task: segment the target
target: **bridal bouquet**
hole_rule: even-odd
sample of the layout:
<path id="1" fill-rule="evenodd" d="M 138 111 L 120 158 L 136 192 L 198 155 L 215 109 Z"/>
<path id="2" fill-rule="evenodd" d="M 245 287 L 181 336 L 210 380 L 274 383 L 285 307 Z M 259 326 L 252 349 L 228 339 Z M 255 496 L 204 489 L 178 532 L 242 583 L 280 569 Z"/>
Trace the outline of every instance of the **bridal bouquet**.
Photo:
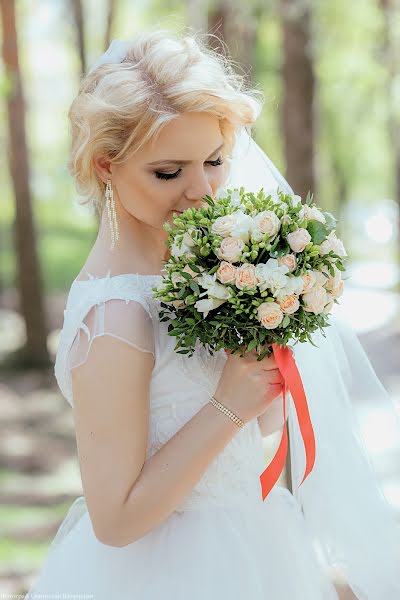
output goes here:
<path id="1" fill-rule="evenodd" d="M 215 200 L 205 195 L 207 205 L 199 209 L 188 209 L 174 219 L 174 228 L 165 222 L 164 227 L 169 233 L 167 244 L 170 249 L 170 256 L 165 265 L 166 274 L 160 284 L 153 289 L 155 297 L 161 298 L 160 321 L 169 321 L 168 334 L 177 338 L 175 351 L 192 356 L 197 339 L 212 352 L 224 348 L 242 354 L 255 350 L 259 361 L 273 353 L 284 379 L 283 402 L 284 428 L 280 445 L 273 460 L 260 476 L 263 501 L 278 480 L 285 465 L 288 448 L 286 417 L 286 390 L 291 391 L 306 452 L 306 469 L 301 485 L 312 470 L 315 460 L 315 438 L 302 381 L 288 342 L 312 342 L 312 333 L 319 328 L 324 335 L 324 328 L 329 326 L 329 313 L 343 291 L 342 274 L 347 253 L 342 242 L 335 234 L 336 218 L 314 205 L 310 193 L 303 205 L 300 197 L 279 190 L 271 194 L 265 194 L 262 188 L 256 195 L 241 189 L 227 190 L 227 196 Z"/>
<path id="2" fill-rule="evenodd" d="M 170 234 L 167 243 L 171 252 L 165 267 L 166 273 L 161 284 L 156 288 L 154 296 L 162 299 L 161 321 L 170 320 L 169 335 L 177 337 L 176 352 L 192 355 L 197 339 L 212 352 L 225 347 L 236 353 L 256 349 L 259 360 L 271 354 L 273 343 L 285 347 L 289 340 L 312 342 L 311 334 L 318 328 L 322 330 L 329 325 L 328 315 L 343 291 L 342 274 L 347 253 L 341 240 L 335 234 L 336 219 L 329 213 L 323 211 L 314 204 L 309 194 L 304 205 L 300 197 L 279 191 L 266 195 L 261 188 L 257 195 L 241 189 L 228 190 L 227 195 L 215 201 L 209 196 L 204 197 L 209 206 L 198 209 L 188 209 L 174 220 L 174 228 L 167 223 L 163 226 Z"/>

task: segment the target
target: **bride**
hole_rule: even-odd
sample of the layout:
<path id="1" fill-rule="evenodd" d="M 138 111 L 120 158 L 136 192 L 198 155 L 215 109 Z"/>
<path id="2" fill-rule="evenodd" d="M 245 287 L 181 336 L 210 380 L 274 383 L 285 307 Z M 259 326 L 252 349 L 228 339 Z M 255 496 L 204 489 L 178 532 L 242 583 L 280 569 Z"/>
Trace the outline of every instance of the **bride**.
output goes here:
<path id="1" fill-rule="evenodd" d="M 174 352 L 175 340 L 158 318 L 159 300 L 152 297 L 153 287 L 162 281 L 164 262 L 168 257 L 164 224 L 185 208 L 202 206 L 206 193 L 216 198 L 226 189 L 242 185 L 249 190 L 292 190 L 249 134 L 262 108 L 262 96 L 256 89 L 246 89 L 228 61 L 207 48 L 201 37 L 155 29 L 127 41 L 115 41 L 84 78 L 70 109 L 72 144 L 69 167 L 79 191 L 100 218 L 98 236 L 84 266 L 69 290 L 54 371 L 61 391 L 72 407 L 83 494 L 75 500 L 52 542 L 44 564 L 26 598 L 53 597 L 92 598 L 96 600 L 338 600 L 331 578 L 332 570 L 340 568 L 358 600 L 394 600 L 400 598 L 399 528 L 380 487 L 358 425 L 355 404 L 361 398 L 384 406 L 400 436 L 396 413 L 352 330 L 333 317 L 325 336 L 315 334 L 314 342 L 295 345 L 295 358 L 304 383 L 316 440 L 316 463 L 306 482 L 298 486 L 304 471 L 304 456 L 292 399 L 287 398 L 293 493 L 277 484 L 263 502 L 259 477 L 264 468 L 263 438 L 283 428 L 282 378 L 273 357 L 257 362 L 254 353 L 242 358 L 219 351 L 211 355 L 200 345 L 192 358 Z M 213 394 L 220 403 L 219 407 L 209 401 Z"/>

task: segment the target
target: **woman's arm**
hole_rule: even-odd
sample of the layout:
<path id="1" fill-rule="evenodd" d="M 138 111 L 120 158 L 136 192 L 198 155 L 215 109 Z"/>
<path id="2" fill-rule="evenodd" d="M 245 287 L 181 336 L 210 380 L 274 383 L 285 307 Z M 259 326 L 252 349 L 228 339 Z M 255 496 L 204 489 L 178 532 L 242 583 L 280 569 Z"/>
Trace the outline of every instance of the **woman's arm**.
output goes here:
<path id="1" fill-rule="evenodd" d="M 144 536 L 169 516 L 200 479 L 212 461 L 238 431 L 238 426 L 209 402 L 191 419 L 154 455 L 146 461 L 147 442 L 149 419 L 149 389 L 154 357 L 110 336 L 102 336 L 94 339 L 85 363 L 71 370 L 74 418 L 78 452 L 83 488 L 96 537 L 107 545 L 124 546 Z"/>
<path id="2" fill-rule="evenodd" d="M 257 418 L 260 430 L 263 437 L 266 437 L 283 428 L 284 424 L 283 405 L 283 399 L 281 393 L 268 407 L 264 413 Z M 288 416 L 288 398 L 286 398 L 286 420 Z"/>

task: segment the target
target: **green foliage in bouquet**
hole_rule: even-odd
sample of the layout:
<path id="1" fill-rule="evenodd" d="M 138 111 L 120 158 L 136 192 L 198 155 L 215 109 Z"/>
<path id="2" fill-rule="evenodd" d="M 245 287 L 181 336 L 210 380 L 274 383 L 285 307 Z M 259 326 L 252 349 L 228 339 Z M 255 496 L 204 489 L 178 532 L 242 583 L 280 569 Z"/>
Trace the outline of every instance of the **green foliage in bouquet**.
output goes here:
<path id="1" fill-rule="evenodd" d="M 172 253 L 165 265 L 165 275 L 161 283 L 153 289 L 155 297 L 161 298 L 160 321 L 169 321 L 168 334 L 177 338 L 175 351 L 192 356 L 198 339 L 211 353 L 224 347 L 241 354 L 256 349 L 258 360 L 270 355 L 272 342 L 284 346 L 291 342 L 312 341 L 311 333 L 329 326 L 329 313 L 344 289 L 342 275 L 347 254 L 342 242 L 335 235 L 336 219 L 316 206 L 311 195 L 302 203 L 300 197 L 280 191 L 266 194 L 262 188 L 257 194 L 247 192 L 242 188 L 228 189 L 226 196 L 215 199 L 205 195 L 205 205 L 199 209 L 189 208 L 173 220 L 174 226 L 163 224 L 169 235 L 166 243 Z"/>

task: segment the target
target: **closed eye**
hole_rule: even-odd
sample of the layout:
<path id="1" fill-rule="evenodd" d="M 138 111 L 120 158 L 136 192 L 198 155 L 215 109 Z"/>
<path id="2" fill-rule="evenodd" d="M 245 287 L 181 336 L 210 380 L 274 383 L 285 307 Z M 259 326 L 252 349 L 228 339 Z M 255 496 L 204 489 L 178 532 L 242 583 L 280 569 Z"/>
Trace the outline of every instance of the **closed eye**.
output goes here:
<path id="1" fill-rule="evenodd" d="M 176 171 L 177 172 L 171 173 L 167 173 L 163 172 L 155 171 L 155 175 L 157 178 L 166 180 L 173 179 L 179 176 L 179 175 L 182 170 L 181 168 Z M 219 158 L 213 161 L 211 160 L 206 162 L 205 164 L 208 164 L 214 167 L 217 167 L 223 164 L 223 162 L 222 157 L 219 157 Z"/>

